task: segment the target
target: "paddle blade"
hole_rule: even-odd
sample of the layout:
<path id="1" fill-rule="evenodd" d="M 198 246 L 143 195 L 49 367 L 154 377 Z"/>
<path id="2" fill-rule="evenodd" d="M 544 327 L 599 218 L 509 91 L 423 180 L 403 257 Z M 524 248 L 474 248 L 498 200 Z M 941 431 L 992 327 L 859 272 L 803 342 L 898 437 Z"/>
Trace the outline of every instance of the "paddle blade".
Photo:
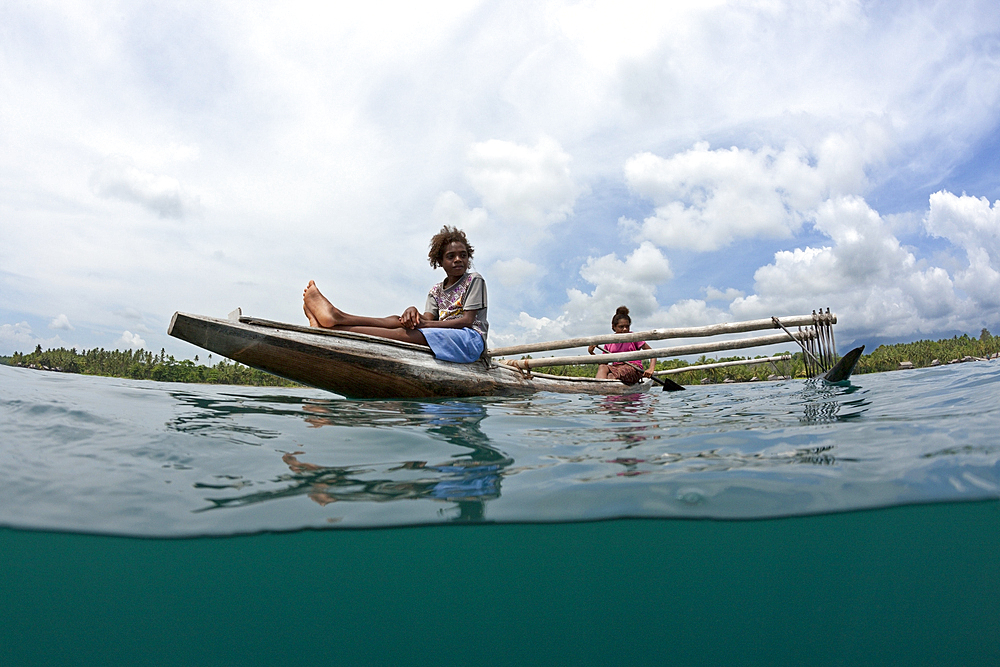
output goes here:
<path id="1" fill-rule="evenodd" d="M 821 379 L 828 382 L 841 382 L 849 379 L 858 361 L 864 350 L 864 345 L 853 349 L 844 356 L 828 371 L 819 377 Z"/>
<path id="2" fill-rule="evenodd" d="M 667 378 L 659 379 L 654 377 L 653 380 L 660 383 L 662 386 L 662 391 L 684 391 L 685 389 L 683 386 Z"/>

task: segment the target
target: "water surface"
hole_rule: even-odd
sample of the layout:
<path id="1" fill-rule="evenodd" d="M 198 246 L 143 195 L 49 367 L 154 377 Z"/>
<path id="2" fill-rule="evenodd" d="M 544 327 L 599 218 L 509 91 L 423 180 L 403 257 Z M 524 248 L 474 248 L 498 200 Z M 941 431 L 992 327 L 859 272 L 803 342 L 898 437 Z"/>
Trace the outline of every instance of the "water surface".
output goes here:
<path id="1" fill-rule="evenodd" d="M 112 379 L 0 367 L 0 526 L 158 537 L 231 534 L 332 527 L 378 527 L 457 522 L 546 522 L 630 518 L 761 519 L 934 502 L 1000 498 L 1000 410 L 997 405 L 1000 362 L 983 362 L 855 377 L 847 387 L 797 381 L 698 386 L 687 390 L 610 397 L 545 393 L 525 397 L 427 401 L 351 401 L 317 390 L 194 385 Z"/>
<path id="2" fill-rule="evenodd" d="M 690 387 L 688 391 L 607 398 L 542 394 L 522 398 L 449 401 L 352 401 L 314 390 L 164 384 L 0 368 L 0 665 L 461 665 L 981 665 L 1000 663 L 1000 414 L 996 405 L 1000 363 L 990 362 L 855 377 L 849 386 L 834 387 L 799 381 Z"/>

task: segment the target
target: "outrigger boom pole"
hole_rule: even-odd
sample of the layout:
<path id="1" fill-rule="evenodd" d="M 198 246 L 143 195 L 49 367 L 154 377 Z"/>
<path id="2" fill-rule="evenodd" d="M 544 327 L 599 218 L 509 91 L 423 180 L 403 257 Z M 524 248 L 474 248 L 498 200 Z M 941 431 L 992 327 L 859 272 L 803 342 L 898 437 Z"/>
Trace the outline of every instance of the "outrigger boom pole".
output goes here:
<path id="1" fill-rule="evenodd" d="M 800 332 L 748 338 L 710 343 L 705 343 L 612 354 L 563 357 L 544 357 L 502 361 L 508 365 L 525 370 L 545 366 L 601 364 L 619 361 L 644 360 L 652 358 L 673 357 L 737 349 L 742 349 L 789 342 L 789 336 L 796 341 L 812 338 L 816 333 L 808 329 Z M 626 336 L 619 335 L 617 341 Z"/>
<path id="2" fill-rule="evenodd" d="M 662 376 L 695 371 L 707 370 L 717 368 L 766 363 L 791 360 L 791 355 L 786 354 L 782 355 L 768 357 L 702 364 L 697 364 L 654 372 L 653 376 Z"/>
<path id="3" fill-rule="evenodd" d="M 699 327 L 689 327 L 654 330 L 624 334 L 609 334 L 496 348 L 488 350 L 488 355 L 494 357 L 528 354 L 535 352 L 575 348 L 601 344 L 661 340 L 675 338 L 693 338 L 740 333 L 780 328 L 771 318 L 720 324 Z M 780 318 L 781 324 L 787 327 L 811 327 L 818 324 L 832 325 L 837 323 L 837 318 L 827 309 L 826 313 L 798 316 Z"/>
<path id="4" fill-rule="evenodd" d="M 837 322 L 836 316 L 820 308 L 818 312 L 814 310 L 811 315 L 763 319 L 696 327 L 661 329 L 623 334 L 610 334 L 504 347 L 489 350 L 486 356 L 493 357 L 528 354 L 534 352 L 558 350 L 610 343 L 617 343 L 724 335 L 771 329 L 782 329 L 784 335 L 762 336 L 717 342 L 594 356 L 545 357 L 536 359 L 498 360 L 502 363 L 525 370 L 543 366 L 584 365 L 690 355 L 771 345 L 793 341 L 801 347 L 807 376 L 812 377 L 829 370 L 838 360 L 831 326 Z M 799 327 L 794 334 L 788 327 Z"/>

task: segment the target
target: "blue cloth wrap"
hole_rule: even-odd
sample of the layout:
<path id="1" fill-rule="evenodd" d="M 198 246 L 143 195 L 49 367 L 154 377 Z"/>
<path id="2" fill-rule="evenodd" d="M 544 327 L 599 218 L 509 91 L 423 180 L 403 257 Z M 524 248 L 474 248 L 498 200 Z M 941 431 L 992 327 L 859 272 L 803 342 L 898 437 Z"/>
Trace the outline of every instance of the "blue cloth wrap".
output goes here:
<path id="1" fill-rule="evenodd" d="M 459 363 L 471 363 L 477 360 L 483 353 L 485 345 L 482 335 L 470 328 L 453 329 L 445 328 L 423 328 L 419 330 L 424 336 L 435 357 L 441 360 Z"/>

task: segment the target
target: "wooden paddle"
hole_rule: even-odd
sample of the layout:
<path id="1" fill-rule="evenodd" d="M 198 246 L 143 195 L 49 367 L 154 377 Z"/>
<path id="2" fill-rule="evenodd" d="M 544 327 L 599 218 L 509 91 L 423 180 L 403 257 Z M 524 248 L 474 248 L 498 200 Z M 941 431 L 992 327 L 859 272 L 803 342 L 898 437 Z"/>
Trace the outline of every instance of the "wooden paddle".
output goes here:
<path id="1" fill-rule="evenodd" d="M 670 379 L 669 378 L 659 379 L 654 376 L 650 376 L 650 379 L 662 385 L 662 391 L 682 391 L 686 388 Z M 607 354 L 607 350 L 599 345 L 595 345 L 596 348 Z"/>

